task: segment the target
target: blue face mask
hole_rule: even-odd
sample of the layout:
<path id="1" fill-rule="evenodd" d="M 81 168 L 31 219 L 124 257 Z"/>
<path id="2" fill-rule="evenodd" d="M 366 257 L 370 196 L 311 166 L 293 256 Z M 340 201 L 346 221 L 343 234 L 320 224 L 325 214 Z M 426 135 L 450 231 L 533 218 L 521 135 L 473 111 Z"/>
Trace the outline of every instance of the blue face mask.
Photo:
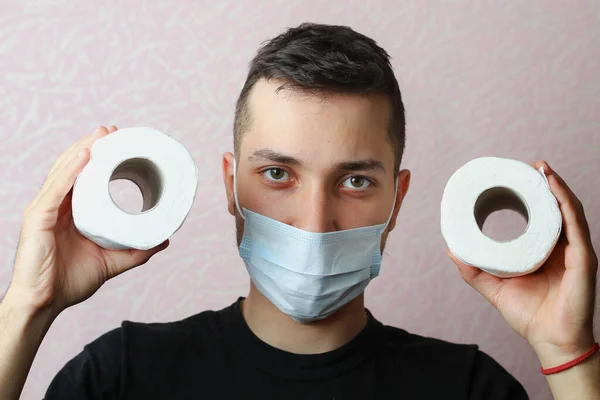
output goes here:
<path id="1" fill-rule="evenodd" d="M 234 197 L 238 213 L 245 219 L 243 236 L 239 249 L 240 255 L 256 288 L 280 310 L 299 323 L 306 323 L 325 318 L 329 316 L 362 293 L 371 280 L 378 276 L 381 264 L 381 237 L 392 217 L 396 199 L 396 192 L 394 196 L 394 204 L 386 223 L 353 229 L 322 233 L 305 231 L 259 214 L 246 209 L 240 210 L 237 194 L 236 165 L 234 160 Z"/>

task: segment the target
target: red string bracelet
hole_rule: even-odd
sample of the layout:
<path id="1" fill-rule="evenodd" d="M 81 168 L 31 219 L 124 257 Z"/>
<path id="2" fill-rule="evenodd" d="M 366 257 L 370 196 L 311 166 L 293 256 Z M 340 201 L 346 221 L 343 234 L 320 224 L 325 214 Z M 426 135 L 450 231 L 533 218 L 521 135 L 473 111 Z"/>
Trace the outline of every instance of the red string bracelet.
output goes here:
<path id="1" fill-rule="evenodd" d="M 596 342 L 593 347 L 585 353 L 573 360 L 558 366 L 546 369 L 541 368 L 541 372 L 545 375 L 553 374 L 567 369 L 572 367 L 580 363 L 592 355 L 600 349 L 600 345 Z"/>

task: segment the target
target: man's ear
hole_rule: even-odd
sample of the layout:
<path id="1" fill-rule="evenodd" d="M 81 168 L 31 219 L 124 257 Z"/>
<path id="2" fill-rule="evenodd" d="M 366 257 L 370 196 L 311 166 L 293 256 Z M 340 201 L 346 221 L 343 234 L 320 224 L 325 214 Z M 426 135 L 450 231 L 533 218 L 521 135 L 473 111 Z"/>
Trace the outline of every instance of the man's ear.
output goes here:
<path id="1" fill-rule="evenodd" d="M 396 200 L 394 208 L 392 217 L 390 221 L 389 228 L 389 233 L 395 228 L 397 216 L 398 216 L 402 203 L 408 191 L 410 184 L 411 172 L 406 169 L 399 171 L 397 178 L 398 182 L 396 197 Z"/>
<path id="2" fill-rule="evenodd" d="M 226 192 L 228 210 L 231 215 L 235 215 L 235 209 L 234 186 L 234 155 L 230 152 L 225 152 L 222 158 L 222 166 L 223 180 Z"/>

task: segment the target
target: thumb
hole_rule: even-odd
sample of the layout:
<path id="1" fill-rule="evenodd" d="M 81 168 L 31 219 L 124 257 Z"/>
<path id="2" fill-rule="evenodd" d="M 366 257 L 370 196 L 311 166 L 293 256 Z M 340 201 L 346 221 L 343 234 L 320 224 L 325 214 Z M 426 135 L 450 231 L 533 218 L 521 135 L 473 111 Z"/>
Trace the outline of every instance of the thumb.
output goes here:
<path id="1" fill-rule="evenodd" d="M 475 267 L 466 264 L 461 261 L 452 253 L 450 249 L 446 249 L 446 253 L 457 267 L 464 281 L 466 282 L 489 301 L 493 306 L 497 308 L 499 294 L 504 283 L 504 280 Z"/>
<path id="2" fill-rule="evenodd" d="M 170 242 L 171 241 L 167 240 L 151 249 L 145 250 L 130 249 L 126 250 L 107 250 L 105 257 L 107 261 L 108 279 L 114 278 L 116 276 L 133 268 L 144 264 L 149 261 L 152 256 L 165 249 L 169 246 Z"/>

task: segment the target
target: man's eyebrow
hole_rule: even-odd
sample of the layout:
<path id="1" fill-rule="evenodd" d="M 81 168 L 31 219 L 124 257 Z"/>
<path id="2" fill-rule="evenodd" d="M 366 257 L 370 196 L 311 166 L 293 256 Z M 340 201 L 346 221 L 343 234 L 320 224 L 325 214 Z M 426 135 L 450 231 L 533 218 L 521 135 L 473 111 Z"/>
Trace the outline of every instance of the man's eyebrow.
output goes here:
<path id="1" fill-rule="evenodd" d="M 294 157 L 286 155 L 270 149 L 265 148 L 254 151 L 248 158 L 248 161 L 252 162 L 255 161 L 268 161 L 276 163 L 294 165 L 302 165 L 301 161 Z"/>
<path id="2" fill-rule="evenodd" d="M 367 160 L 362 160 L 342 162 L 336 164 L 336 168 L 341 170 L 348 171 L 378 171 L 386 172 L 383 162 L 373 159 L 365 159 Z"/>
<path id="3" fill-rule="evenodd" d="M 267 161 L 280 164 L 284 164 L 300 166 L 302 163 L 299 159 L 267 148 L 255 150 L 248 158 L 248 161 L 252 162 L 261 161 Z M 335 169 L 346 171 L 379 171 L 386 172 L 383 162 L 373 159 L 367 159 L 363 160 L 358 160 L 339 162 L 334 165 Z"/>

